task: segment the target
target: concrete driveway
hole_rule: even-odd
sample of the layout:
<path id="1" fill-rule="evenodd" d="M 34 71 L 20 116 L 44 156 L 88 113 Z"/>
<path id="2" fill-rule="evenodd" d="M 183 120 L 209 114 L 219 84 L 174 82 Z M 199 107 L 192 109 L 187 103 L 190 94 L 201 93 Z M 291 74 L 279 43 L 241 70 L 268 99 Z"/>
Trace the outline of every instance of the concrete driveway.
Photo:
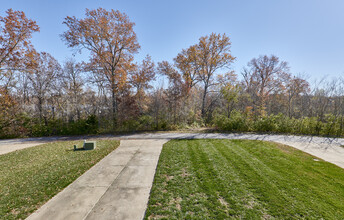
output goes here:
<path id="1" fill-rule="evenodd" d="M 44 220 L 48 219 L 61 220 L 76 220 L 80 219 L 95 220 L 101 219 L 136 220 L 143 219 L 149 198 L 149 194 L 151 189 L 162 146 L 169 140 L 157 139 L 150 139 L 148 140 L 125 140 L 121 141 L 120 146 L 95 165 L 62 191 L 55 196 L 35 212 L 26 219 L 31 220 Z"/>

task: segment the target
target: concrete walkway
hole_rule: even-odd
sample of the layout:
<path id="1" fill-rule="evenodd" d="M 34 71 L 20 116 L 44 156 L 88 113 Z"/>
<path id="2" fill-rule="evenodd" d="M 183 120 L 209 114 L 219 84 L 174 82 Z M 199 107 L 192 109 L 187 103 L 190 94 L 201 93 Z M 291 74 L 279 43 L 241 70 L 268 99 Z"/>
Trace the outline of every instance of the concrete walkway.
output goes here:
<path id="1" fill-rule="evenodd" d="M 29 217 L 30 220 L 37 219 L 43 220 L 50 219 L 72 220 L 79 219 L 119 219 L 123 220 L 128 219 L 142 219 L 144 216 L 158 161 L 163 144 L 169 140 L 163 139 L 152 139 L 148 140 L 122 140 L 119 147 L 103 159 L 61 192 L 54 197 Z"/>

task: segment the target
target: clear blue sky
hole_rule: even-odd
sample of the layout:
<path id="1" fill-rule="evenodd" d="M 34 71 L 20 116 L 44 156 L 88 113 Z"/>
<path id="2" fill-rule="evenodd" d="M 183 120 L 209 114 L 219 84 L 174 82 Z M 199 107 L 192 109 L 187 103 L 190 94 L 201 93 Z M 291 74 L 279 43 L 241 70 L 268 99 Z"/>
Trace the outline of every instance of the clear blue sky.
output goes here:
<path id="1" fill-rule="evenodd" d="M 82 19 L 86 8 L 93 9 L 100 7 L 107 9 L 117 9 L 127 14 L 136 24 L 135 28 L 141 48 L 140 53 L 135 57 L 138 61 L 149 53 L 156 62 L 164 60 L 171 61 L 184 48 L 196 43 L 200 37 L 212 33 L 226 33 L 232 40 L 232 54 L 237 58 L 232 68 L 239 74 L 242 68 L 249 60 L 260 55 L 273 54 L 288 62 L 294 74 L 303 73 L 315 78 L 344 76 L 344 0 L 338 0 L 206 0 L 176 0 L 172 1 L 162 0 L 136 0 L 54 0 L 1 0 L 0 13 L 3 16 L 8 8 L 24 11 L 29 18 L 36 20 L 41 29 L 40 33 L 34 34 L 32 41 L 37 50 L 50 53 L 61 62 L 72 55 L 72 51 L 61 41 L 59 35 L 67 29 L 62 23 L 66 16 L 75 16 Z M 88 57 L 77 55 L 78 60 Z"/>

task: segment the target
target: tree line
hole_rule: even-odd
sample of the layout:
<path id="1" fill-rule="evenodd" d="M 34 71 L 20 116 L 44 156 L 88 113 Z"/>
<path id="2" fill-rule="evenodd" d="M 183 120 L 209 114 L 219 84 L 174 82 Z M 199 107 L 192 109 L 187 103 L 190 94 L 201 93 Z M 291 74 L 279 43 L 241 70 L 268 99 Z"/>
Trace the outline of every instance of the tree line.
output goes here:
<path id="1" fill-rule="evenodd" d="M 68 29 L 60 35 L 62 41 L 76 53 L 87 53 L 90 59 L 80 62 L 68 57 L 62 65 L 50 53 L 37 51 L 31 43 L 32 34 L 40 30 L 36 22 L 26 17 L 23 11 L 6 10 L 6 16 L 0 18 L 0 137 L 36 136 L 80 134 L 146 130 L 170 130 L 186 128 L 213 127 L 221 130 L 241 132 L 249 131 L 258 132 L 278 132 L 298 134 L 333 135 L 343 136 L 344 82 L 341 78 L 331 81 L 324 81 L 311 85 L 303 76 L 292 74 L 287 62 L 280 60 L 276 55 L 263 55 L 253 58 L 238 74 L 230 69 L 236 58 L 231 54 L 231 42 L 228 35 L 212 33 L 206 36 L 200 37 L 198 42 L 177 54 L 172 62 L 163 61 L 156 64 L 148 54 L 140 63 L 134 59 L 140 48 L 134 29 L 134 24 L 124 12 L 99 8 L 94 10 L 86 10 L 84 18 L 66 17 L 63 22 Z M 168 84 L 163 85 L 156 79 L 163 77 Z"/>

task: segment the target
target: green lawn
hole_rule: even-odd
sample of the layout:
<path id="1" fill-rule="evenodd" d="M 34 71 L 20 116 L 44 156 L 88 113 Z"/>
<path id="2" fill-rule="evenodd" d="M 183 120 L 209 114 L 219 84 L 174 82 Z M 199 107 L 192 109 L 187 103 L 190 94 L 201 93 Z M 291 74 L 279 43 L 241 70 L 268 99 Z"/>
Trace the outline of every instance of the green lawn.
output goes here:
<path id="1" fill-rule="evenodd" d="M 105 156 L 118 147 L 119 141 L 101 140 L 97 140 L 97 149 L 89 151 L 73 151 L 73 145 L 78 143 L 78 147 L 82 147 L 82 141 L 76 141 L 58 142 L 46 144 L 9 153 L 4 155 L 0 155 L 0 219 L 23 219 L 33 212 L 60 191 L 71 183 L 77 178 Z"/>
<path id="2" fill-rule="evenodd" d="M 344 170 L 332 164 L 322 161 L 315 161 L 314 157 L 290 147 L 269 142 L 241 140 L 174 140 L 164 145 L 160 158 L 146 214 L 145 219 L 266 219 L 272 218 L 283 219 L 344 219 Z"/>

